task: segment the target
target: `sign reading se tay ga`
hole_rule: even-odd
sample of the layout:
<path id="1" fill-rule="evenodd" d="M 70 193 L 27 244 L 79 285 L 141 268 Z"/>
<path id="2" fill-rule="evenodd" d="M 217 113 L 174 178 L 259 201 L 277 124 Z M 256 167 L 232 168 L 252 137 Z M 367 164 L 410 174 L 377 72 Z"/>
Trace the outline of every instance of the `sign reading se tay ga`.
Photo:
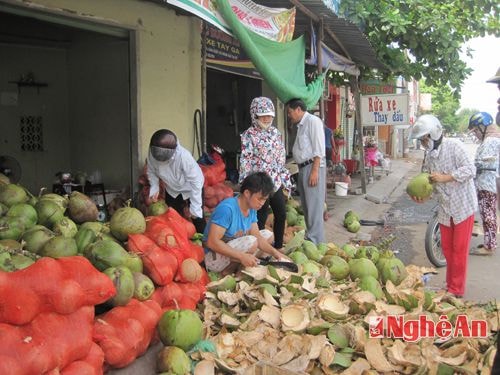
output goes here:
<path id="1" fill-rule="evenodd" d="M 409 98 L 408 94 L 380 94 L 376 95 L 361 95 L 361 121 L 363 126 L 396 125 L 410 125 L 409 112 Z"/>

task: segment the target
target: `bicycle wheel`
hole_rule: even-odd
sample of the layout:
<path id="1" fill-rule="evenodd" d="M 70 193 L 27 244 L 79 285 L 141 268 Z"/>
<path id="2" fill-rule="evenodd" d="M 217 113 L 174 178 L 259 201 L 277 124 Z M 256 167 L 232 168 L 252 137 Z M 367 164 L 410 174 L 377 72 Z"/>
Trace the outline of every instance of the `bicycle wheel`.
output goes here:
<path id="1" fill-rule="evenodd" d="M 439 225 L 437 217 L 433 217 L 429 222 L 427 228 L 425 238 L 425 250 L 428 258 L 432 264 L 436 267 L 442 267 L 446 266 L 446 260 L 442 251 L 441 242 L 441 237 Z"/>

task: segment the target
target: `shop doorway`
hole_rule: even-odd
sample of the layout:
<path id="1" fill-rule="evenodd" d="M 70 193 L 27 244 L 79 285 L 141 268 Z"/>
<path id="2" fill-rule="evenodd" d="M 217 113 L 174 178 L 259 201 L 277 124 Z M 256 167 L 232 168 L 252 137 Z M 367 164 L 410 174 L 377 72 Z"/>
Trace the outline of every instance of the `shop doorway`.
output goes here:
<path id="1" fill-rule="evenodd" d="M 249 115 L 249 109 L 252 99 L 262 94 L 262 81 L 258 79 L 254 79 L 243 76 L 228 73 L 212 69 L 207 69 L 207 144 L 209 148 L 212 144 L 220 146 L 225 152 L 225 157 L 227 172 L 227 178 L 234 182 L 237 181 L 238 162 L 241 148 L 240 134 L 250 126 L 251 122 Z"/>
<path id="2" fill-rule="evenodd" d="M 0 128 L 1 153 L 11 156 L 19 161 L 23 172 L 20 183 L 36 194 L 42 186 L 50 189 L 56 180 L 57 172 L 82 173 L 92 182 L 103 183 L 106 189 L 130 189 L 136 179 L 134 168 L 138 153 L 135 117 L 136 109 L 131 103 L 135 97 L 135 74 L 131 73 L 131 56 L 135 50 L 131 31 L 54 14 L 42 13 L 26 8 L 1 6 L 0 11 Z"/>

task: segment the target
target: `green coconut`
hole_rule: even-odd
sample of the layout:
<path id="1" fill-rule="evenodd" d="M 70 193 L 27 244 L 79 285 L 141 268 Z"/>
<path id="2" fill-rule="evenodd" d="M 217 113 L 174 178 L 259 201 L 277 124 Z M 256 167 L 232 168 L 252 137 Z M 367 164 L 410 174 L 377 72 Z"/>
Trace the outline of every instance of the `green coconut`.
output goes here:
<path id="1" fill-rule="evenodd" d="M 37 254 L 41 253 L 42 248 L 48 241 L 54 237 L 54 233 L 47 228 L 43 227 L 44 226 L 38 227 L 38 226 L 23 233 L 22 239 L 25 243 L 25 248 L 29 251 L 33 253 Z"/>
<path id="2" fill-rule="evenodd" d="M 344 216 L 344 220 L 345 219 L 349 217 L 350 217 L 354 218 L 357 221 L 361 220 L 360 219 L 359 215 L 354 212 L 355 211 L 350 210 L 346 212 Z"/>
<path id="3" fill-rule="evenodd" d="M 21 243 L 15 240 L 9 239 L 4 239 L 0 240 L 0 252 L 2 251 L 15 250 L 19 250 L 23 247 Z"/>
<path id="4" fill-rule="evenodd" d="M 110 222 L 110 229 L 113 236 L 122 241 L 126 241 L 129 234 L 135 234 L 144 232 L 146 228 L 146 224 L 145 219 L 143 215 L 138 209 L 131 207 L 124 207 L 117 210 L 113 215 Z"/>
<path id="5" fill-rule="evenodd" d="M 54 224 L 53 229 L 54 233 L 58 234 L 56 235 L 61 235 L 65 237 L 72 238 L 77 234 L 78 230 L 78 229 L 75 223 L 71 219 L 67 217 L 63 217 L 63 218 Z"/>
<path id="6" fill-rule="evenodd" d="M 296 211 L 294 210 L 292 211 L 287 211 L 286 213 L 286 217 L 287 225 L 290 226 L 295 226 L 295 225 L 297 222 L 298 216 Z"/>
<path id="7" fill-rule="evenodd" d="M 163 314 L 158 324 L 158 328 L 161 341 L 166 346 L 176 346 L 187 351 L 199 341 L 202 337 L 203 325 L 201 319 L 195 311 L 187 310 L 170 310 Z"/>
<path id="8" fill-rule="evenodd" d="M 390 250 L 386 250 L 381 252 L 378 260 L 376 264 L 379 274 L 381 273 L 386 261 L 393 258 L 394 257 L 394 253 Z"/>
<path id="9" fill-rule="evenodd" d="M 236 280 L 232 275 L 228 275 L 224 277 L 224 278 L 213 281 L 208 284 L 207 287 L 208 290 L 214 293 L 216 293 L 220 291 L 228 291 L 233 292 L 236 288 Z"/>
<path id="10" fill-rule="evenodd" d="M 49 200 L 42 200 L 36 203 L 35 208 L 37 212 L 38 218 L 38 224 L 51 228 L 53 227 L 53 225 L 63 218 L 64 212 L 62 208 L 57 204 Z"/>
<path id="11" fill-rule="evenodd" d="M 6 216 L 11 217 L 16 217 L 24 221 L 26 229 L 30 228 L 36 224 L 38 219 L 37 214 L 35 208 L 28 204 L 24 203 L 18 203 L 11 206 L 8 211 Z"/>
<path id="12" fill-rule="evenodd" d="M 112 281 L 115 287 L 116 291 L 116 295 L 108 301 L 111 305 L 116 306 L 123 306 L 127 304 L 133 298 L 135 289 L 134 278 L 132 273 L 127 267 L 123 266 L 119 266 L 115 267 L 111 267 L 104 270 L 103 273 L 107 275 Z"/>
<path id="13" fill-rule="evenodd" d="M 297 218 L 297 220 L 295 224 L 296 227 L 306 228 L 305 217 L 302 215 L 298 215 Z"/>
<path id="14" fill-rule="evenodd" d="M 164 214 L 168 209 L 168 206 L 164 200 L 158 200 L 150 205 L 148 208 L 148 215 L 152 216 L 156 216 Z"/>
<path id="15" fill-rule="evenodd" d="M 185 375 L 191 373 L 191 362 L 189 358 L 185 352 L 181 349 L 175 346 L 168 346 L 163 348 L 158 354 L 156 363 L 157 371 L 161 373 L 166 373 L 174 375 Z"/>
<path id="16" fill-rule="evenodd" d="M 406 191 L 411 197 L 415 197 L 421 199 L 425 199 L 430 197 L 433 191 L 433 187 L 429 179 L 430 175 L 427 173 L 421 173 L 416 176 L 412 178 L 409 182 L 407 186 Z"/>
<path id="17" fill-rule="evenodd" d="M 360 279 L 364 277 L 369 275 L 374 277 L 374 278 L 378 279 L 378 271 L 376 267 L 373 262 L 368 259 L 364 258 L 358 259 L 353 259 L 349 261 L 350 275 L 352 280 Z"/>
<path id="18" fill-rule="evenodd" d="M 141 301 L 144 301 L 150 298 L 153 293 L 155 289 L 153 282 L 150 278 L 142 273 L 138 272 L 133 272 L 134 286 L 134 298 L 135 298 Z"/>
<path id="19" fill-rule="evenodd" d="M 63 211 L 63 212 L 67 209 L 69 201 L 68 196 L 62 196 L 58 194 L 53 193 L 50 193 L 42 195 L 38 198 L 38 201 L 50 201 L 57 204 Z"/>
<path id="20" fill-rule="evenodd" d="M 308 261 L 308 260 L 307 256 L 303 253 L 299 251 L 295 251 L 288 255 L 293 261 L 294 263 L 299 265 L 302 264 L 303 264 Z"/>
<path id="21" fill-rule="evenodd" d="M 90 229 L 86 228 L 80 228 L 74 237 L 75 240 L 77 245 L 79 255 L 80 254 L 84 254 L 86 248 L 95 241 L 97 237 L 95 233 Z"/>
<path id="22" fill-rule="evenodd" d="M 109 228 L 102 223 L 101 222 L 93 221 L 89 221 L 80 225 L 79 229 L 88 229 L 92 230 L 95 234 L 97 236 L 103 233 L 109 233 Z"/>
<path id="23" fill-rule="evenodd" d="M 55 236 L 46 242 L 41 249 L 40 254 L 47 257 L 58 258 L 77 255 L 78 252 L 75 240 L 73 238 L 69 238 L 62 236 Z"/>
<path id="24" fill-rule="evenodd" d="M 322 254 L 319 252 L 317 247 L 312 241 L 306 240 L 305 240 L 302 245 L 303 251 L 307 258 L 314 261 L 318 261 L 322 258 Z"/>
<path id="25" fill-rule="evenodd" d="M 382 268 L 381 277 L 384 284 L 389 280 L 396 286 L 400 284 L 408 275 L 408 273 L 405 266 L 401 260 L 395 257 L 387 260 L 384 264 Z"/>
<path id="26" fill-rule="evenodd" d="M 7 213 L 9 209 L 9 207 L 4 204 L 0 202 L 0 217 Z"/>
<path id="27" fill-rule="evenodd" d="M 361 290 L 371 292 L 377 299 L 381 299 L 384 295 L 384 293 L 380 284 L 377 279 L 370 275 L 368 275 L 363 277 L 359 279 L 358 286 L 359 286 Z"/>
<path id="28" fill-rule="evenodd" d="M 107 240 L 99 240 L 86 247 L 84 254 L 96 268 L 102 271 L 110 267 L 114 267 L 123 265 L 125 266 L 131 255 L 119 244 L 113 241 Z"/>
<path id="29" fill-rule="evenodd" d="M 16 270 L 20 270 L 28 267 L 35 263 L 35 262 L 36 261 L 29 257 L 22 254 L 15 254 L 11 255 L 11 263 L 14 269 Z"/>
<path id="30" fill-rule="evenodd" d="M 301 265 L 303 266 L 302 273 L 305 273 L 315 275 L 319 275 L 320 273 L 320 268 L 316 262 L 310 260 Z"/>
<path id="31" fill-rule="evenodd" d="M 354 221 L 347 225 L 347 230 L 352 233 L 356 233 L 360 230 L 361 226 L 359 222 L 358 221 Z"/>
<path id="32" fill-rule="evenodd" d="M 357 249 L 354 245 L 350 244 L 344 244 L 341 249 L 345 252 L 347 256 L 348 256 L 351 258 L 355 257 L 355 255 L 357 251 Z"/>
<path id="33" fill-rule="evenodd" d="M 345 218 L 344 219 L 343 223 L 345 227 L 347 227 L 352 223 L 359 220 L 355 219 L 357 218 L 353 216 L 349 216 Z"/>
<path id="34" fill-rule="evenodd" d="M 18 185 L 14 184 L 5 184 L 0 186 L 0 203 L 2 203 L 9 207 L 19 203 L 24 203 L 28 200 L 28 196 L 24 188 Z"/>
<path id="35" fill-rule="evenodd" d="M 132 253 L 128 253 L 128 257 L 125 260 L 125 261 L 124 265 L 128 268 L 133 272 L 143 273 L 143 262 L 141 258 L 138 254 Z"/>
<path id="36" fill-rule="evenodd" d="M 374 246 L 360 246 L 357 251 L 355 257 L 356 258 L 365 258 L 369 259 L 375 264 L 378 262 L 379 258 L 379 253 L 378 249 Z"/>
<path id="37" fill-rule="evenodd" d="M 349 265 L 345 260 L 338 256 L 333 255 L 330 259 L 326 265 L 327 266 L 332 278 L 335 280 L 343 280 L 349 275 L 350 271 Z"/>
<path id="38" fill-rule="evenodd" d="M 81 223 L 89 221 L 93 221 L 97 220 L 98 214 L 98 210 L 96 205 L 94 201 L 84 194 L 77 191 L 71 193 L 69 198 L 68 209 L 70 218 L 74 220 L 77 223 Z"/>
<path id="39" fill-rule="evenodd" d="M 21 236 L 25 229 L 25 224 L 23 220 L 19 218 L 15 217 L 2 217 L 0 220 L 0 240 L 7 239 L 18 240 Z"/>

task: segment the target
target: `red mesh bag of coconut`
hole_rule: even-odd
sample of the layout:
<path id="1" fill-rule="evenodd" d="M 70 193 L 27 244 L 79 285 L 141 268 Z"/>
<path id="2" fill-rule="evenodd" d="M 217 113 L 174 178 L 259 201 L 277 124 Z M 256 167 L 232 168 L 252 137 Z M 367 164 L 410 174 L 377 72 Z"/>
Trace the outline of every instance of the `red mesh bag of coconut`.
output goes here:
<path id="1" fill-rule="evenodd" d="M 138 254 L 142 258 L 145 273 L 158 285 L 165 285 L 172 282 L 178 268 L 178 260 L 173 254 L 160 248 L 154 241 L 145 235 L 141 234 L 131 234 L 128 238 L 127 247 L 130 252 Z"/>
<path id="2" fill-rule="evenodd" d="M 165 222 L 172 230 L 176 240 L 177 246 L 181 248 L 185 248 L 189 241 L 189 239 L 193 237 L 196 232 L 194 224 L 183 217 L 174 209 L 169 208 L 164 214 L 157 216 L 157 218 Z M 169 243 L 166 243 L 166 246 L 176 246 Z"/>
<path id="3" fill-rule="evenodd" d="M 181 284 L 174 282 L 172 282 L 164 286 L 156 288 L 153 294 L 151 299 L 157 302 L 162 308 L 170 304 L 174 304 L 174 300 L 179 301 L 183 294 L 183 289 L 179 285 Z"/>
<path id="4" fill-rule="evenodd" d="M 20 325 L 28 323 L 34 319 L 37 315 L 43 312 L 56 312 L 62 314 L 69 314 L 74 312 L 82 306 L 92 306 L 106 301 L 116 293 L 113 283 L 107 276 L 100 272 L 86 259 L 80 256 L 56 259 L 45 257 L 40 259 L 30 266 L 21 270 L 8 273 L 0 272 L 0 322 Z"/>
<path id="5" fill-rule="evenodd" d="M 0 335 L 2 344 L 0 346 L 0 373 L 25 375 L 32 374 L 43 374 L 57 368 L 63 368 L 71 363 L 87 356 L 92 346 L 92 331 L 94 315 L 94 306 L 85 306 L 71 314 L 63 315 L 52 312 L 41 313 L 29 323 L 22 326 L 17 326 L 6 324 L 0 324 Z"/>
<path id="6" fill-rule="evenodd" d="M 59 372 L 56 374 L 65 375 L 103 375 L 104 353 L 100 347 L 100 346 L 93 342 L 89 352 L 86 357 L 82 358 L 81 360 L 75 361 L 65 367 Z"/>
<path id="7" fill-rule="evenodd" d="M 144 353 L 150 344 L 155 333 L 157 324 L 162 313 L 161 308 L 157 302 L 150 300 L 141 302 L 133 298 L 126 306 L 119 306 L 100 316 L 95 320 L 93 337 L 95 342 L 100 346 L 104 353 L 105 363 L 112 367 L 119 368 L 125 367 L 136 359 L 136 358 Z"/>

